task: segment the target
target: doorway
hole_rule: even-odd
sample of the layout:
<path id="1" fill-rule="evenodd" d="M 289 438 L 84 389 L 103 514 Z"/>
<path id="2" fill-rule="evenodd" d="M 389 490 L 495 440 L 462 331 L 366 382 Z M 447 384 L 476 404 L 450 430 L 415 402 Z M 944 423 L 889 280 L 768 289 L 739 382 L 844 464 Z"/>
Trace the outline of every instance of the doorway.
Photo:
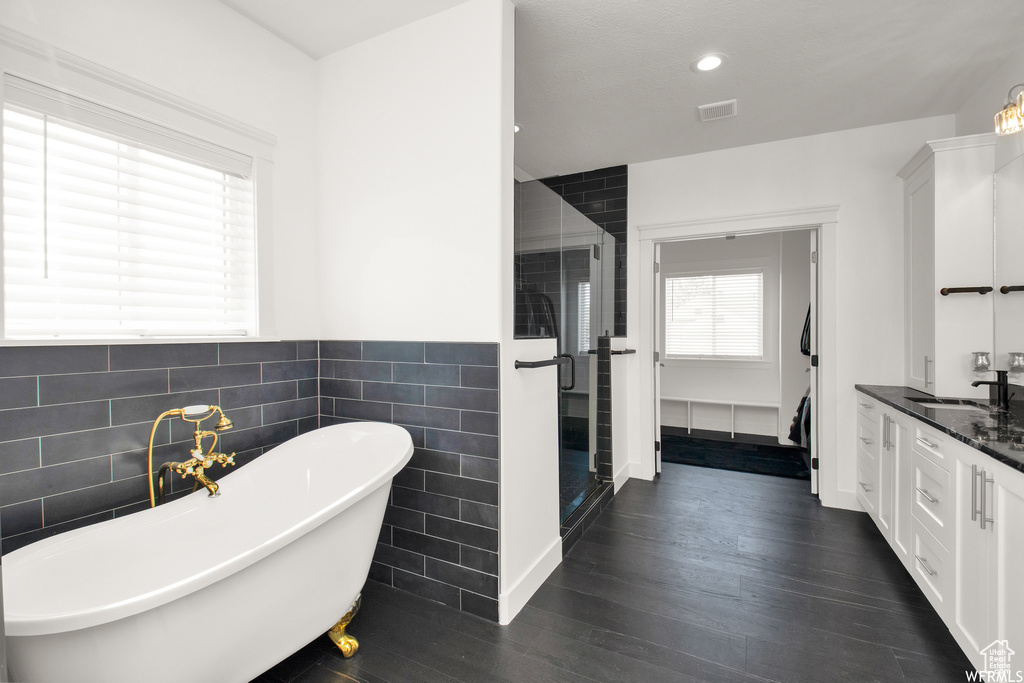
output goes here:
<path id="1" fill-rule="evenodd" d="M 655 342 L 658 361 L 657 433 L 661 448 L 656 452 L 661 461 L 811 480 L 810 440 L 813 342 L 816 337 L 815 279 L 817 228 L 667 240 L 655 244 Z"/>
<path id="2" fill-rule="evenodd" d="M 640 427 L 638 457 L 631 458 L 631 474 L 639 478 L 654 479 L 660 467 L 658 430 L 661 423 L 660 408 L 660 359 L 658 355 L 656 312 L 660 306 L 656 254 L 660 244 L 686 239 L 749 235 L 796 230 L 814 230 L 816 241 L 813 288 L 816 333 L 812 352 L 818 362 L 808 374 L 811 398 L 815 407 L 809 441 L 814 453 L 816 469 L 812 470 L 811 487 L 825 505 L 835 505 L 839 495 L 837 488 L 836 429 L 836 371 L 835 367 L 836 323 L 834 315 L 836 294 L 834 264 L 836 259 L 837 205 L 761 214 L 639 226 L 639 255 L 640 323 L 638 331 L 638 353 L 651 361 L 645 371 L 643 364 L 637 380 L 638 396 L 645 397 L 637 406 Z"/>

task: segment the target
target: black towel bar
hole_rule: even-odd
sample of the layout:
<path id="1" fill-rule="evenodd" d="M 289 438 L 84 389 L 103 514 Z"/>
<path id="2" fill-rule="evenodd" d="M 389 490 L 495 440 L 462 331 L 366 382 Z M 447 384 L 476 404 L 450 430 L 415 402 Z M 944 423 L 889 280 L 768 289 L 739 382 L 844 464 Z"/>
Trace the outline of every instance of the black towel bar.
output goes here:
<path id="1" fill-rule="evenodd" d="M 1024 291 L 1024 285 L 1012 286 L 1007 286 L 1005 285 L 1000 287 L 999 291 L 1003 294 L 1006 294 L 1011 292 L 1015 292 Z"/>
<path id="2" fill-rule="evenodd" d="M 968 293 L 977 293 L 983 295 L 993 291 L 993 287 L 984 286 L 979 287 L 964 287 L 944 288 L 940 289 L 940 294 L 943 296 L 948 296 L 949 294 Z"/>
<path id="3" fill-rule="evenodd" d="M 612 350 L 610 355 L 622 355 L 635 354 L 637 349 L 624 349 L 622 350 Z"/>
<path id="4" fill-rule="evenodd" d="M 557 365 L 562 365 L 570 362 L 570 357 L 562 357 L 556 356 L 550 359 L 539 361 L 524 361 L 516 360 L 514 364 L 515 369 L 547 367 Z"/>

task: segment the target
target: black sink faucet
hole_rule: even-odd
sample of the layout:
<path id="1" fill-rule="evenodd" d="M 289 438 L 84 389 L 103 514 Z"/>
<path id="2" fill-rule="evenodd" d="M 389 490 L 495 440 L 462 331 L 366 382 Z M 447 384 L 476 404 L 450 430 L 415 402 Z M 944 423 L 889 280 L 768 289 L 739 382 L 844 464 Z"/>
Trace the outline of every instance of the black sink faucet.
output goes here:
<path id="1" fill-rule="evenodd" d="M 1009 397 L 1008 372 L 1004 370 L 996 370 L 996 381 L 991 381 L 979 380 L 971 383 L 972 387 L 977 387 L 981 385 L 991 385 L 995 390 L 995 402 L 1000 409 L 1005 410 L 1009 410 Z"/>

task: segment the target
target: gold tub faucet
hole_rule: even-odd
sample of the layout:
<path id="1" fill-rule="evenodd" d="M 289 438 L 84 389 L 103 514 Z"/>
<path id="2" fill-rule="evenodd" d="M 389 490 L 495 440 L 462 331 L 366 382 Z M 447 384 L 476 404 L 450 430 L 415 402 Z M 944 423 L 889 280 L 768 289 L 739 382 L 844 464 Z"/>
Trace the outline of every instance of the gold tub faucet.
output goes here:
<path id="1" fill-rule="evenodd" d="M 205 476 L 205 471 L 215 463 L 225 466 L 234 464 L 234 453 L 226 454 L 215 451 L 219 432 L 229 430 L 234 426 L 218 405 L 194 405 L 166 411 L 157 418 L 151 430 L 148 452 L 147 467 L 151 508 L 164 501 L 164 474 L 169 471 L 180 474 L 183 479 L 190 475 L 196 479 L 195 490 L 200 484 L 208 490 L 210 498 L 219 495 L 219 485 Z M 166 417 L 178 417 L 185 421 L 195 423 L 194 446 L 190 451 L 191 458 L 183 462 L 169 462 L 161 464 L 157 477 L 159 489 L 159 497 L 155 493 L 152 471 L 153 442 L 158 425 Z M 220 418 L 212 430 L 203 430 L 200 423 L 218 413 Z M 208 452 L 203 451 L 203 439 L 213 436 L 213 441 Z"/>

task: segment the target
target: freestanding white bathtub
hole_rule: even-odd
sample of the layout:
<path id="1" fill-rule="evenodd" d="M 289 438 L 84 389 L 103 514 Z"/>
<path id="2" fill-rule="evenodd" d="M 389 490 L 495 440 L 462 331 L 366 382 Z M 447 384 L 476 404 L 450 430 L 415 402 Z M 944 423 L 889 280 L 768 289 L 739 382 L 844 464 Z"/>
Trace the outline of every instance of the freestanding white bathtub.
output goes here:
<path id="1" fill-rule="evenodd" d="M 409 434 L 398 426 L 376 423 L 351 423 L 319 429 L 282 444 L 246 466 L 221 478 L 220 497 L 210 499 L 204 489 L 156 508 L 45 539 L 3 557 L 3 591 L 9 672 L 12 680 L 57 683 L 166 681 L 175 683 L 249 681 L 332 627 L 351 607 L 366 580 L 394 475 L 409 461 L 413 448 Z"/>

